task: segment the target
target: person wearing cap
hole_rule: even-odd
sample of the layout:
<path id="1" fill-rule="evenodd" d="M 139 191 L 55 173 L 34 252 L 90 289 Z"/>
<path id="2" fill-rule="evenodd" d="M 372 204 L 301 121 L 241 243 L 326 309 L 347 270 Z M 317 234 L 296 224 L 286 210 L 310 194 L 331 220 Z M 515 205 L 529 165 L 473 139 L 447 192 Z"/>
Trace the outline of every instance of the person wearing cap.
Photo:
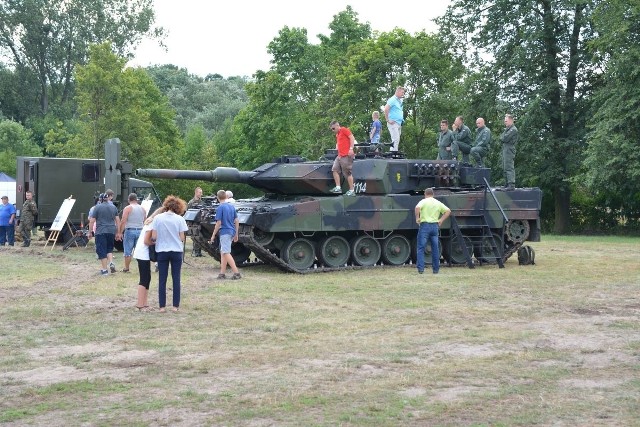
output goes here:
<path id="1" fill-rule="evenodd" d="M 16 210 L 14 205 L 8 202 L 8 196 L 5 195 L 1 197 L 0 212 L 0 246 L 4 246 L 6 242 L 10 246 L 14 246 L 15 226 L 15 222 Z"/>
<path id="2" fill-rule="evenodd" d="M 202 197 L 203 191 L 201 187 L 196 187 L 194 191 L 194 197 L 188 201 L 187 205 L 187 209 L 191 209 L 201 205 L 202 203 Z M 200 245 L 192 238 L 192 257 L 202 257 L 202 249 Z"/>
<path id="3" fill-rule="evenodd" d="M 93 228 L 94 223 L 96 224 L 95 239 L 96 252 L 101 263 L 101 267 L 100 274 L 104 276 L 109 275 L 108 266 L 113 274 L 117 271 L 113 262 L 113 257 L 114 239 L 121 240 L 121 235 L 119 232 L 120 224 L 120 220 L 117 209 L 113 203 L 110 203 L 114 195 L 113 191 L 109 189 L 105 193 L 106 198 L 101 197 L 101 202 L 94 207 L 93 215 L 90 219 L 89 230 Z"/>

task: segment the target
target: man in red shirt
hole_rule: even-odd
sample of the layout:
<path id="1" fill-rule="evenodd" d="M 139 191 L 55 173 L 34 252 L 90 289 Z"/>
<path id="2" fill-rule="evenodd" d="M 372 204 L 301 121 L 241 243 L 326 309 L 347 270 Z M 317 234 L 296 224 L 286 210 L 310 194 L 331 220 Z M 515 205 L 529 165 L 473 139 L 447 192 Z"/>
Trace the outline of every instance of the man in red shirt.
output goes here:
<path id="1" fill-rule="evenodd" d="M 339 123 L 335 120 L 330 123 L 330 128 L 336 135 L 336 148 L 338 152 L 333 164 L 332 171 L 336 186 L 331 191 L 332 193 L 341 194 L 342 190 L 340 183 L 340 171 L 345 176 L 349 185 L 349 190 L 344 194 L 347 196 L 355 196 L 354 186 L 354 182 L 352 174 L 353 161 L 355 156 L 354 151 L 354 146 L 356 142 L 354 137 L 350 130 L 346 127 L 341 127 Z"/>

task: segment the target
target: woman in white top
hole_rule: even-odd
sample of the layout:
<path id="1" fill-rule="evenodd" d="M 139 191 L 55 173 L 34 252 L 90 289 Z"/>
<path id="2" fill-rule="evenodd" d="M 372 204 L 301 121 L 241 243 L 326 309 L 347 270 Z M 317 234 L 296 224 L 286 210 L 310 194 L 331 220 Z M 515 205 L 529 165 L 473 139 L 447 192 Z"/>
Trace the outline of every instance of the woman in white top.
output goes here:
<path id="1" fill-rule="evenodd" d="M 149 245 L 151 245 L 151 234 L 152 230 L 151 225 L 152 217 L 150 221 L 143 226 L 133 252 L 133 258 L 137 259 L 139 274 L 139 283 L 138 287 L 136 308 L 141 311 L 149 311 L 148 298 L 148 292 L 151 280 L 151 273 L 149 253 Z"/>
<path id="2" fill-rule="evenodd" d="M 164 200 L 163 206 L 166 211 L 156 216 L 152 224 L 152 231 L 151 242 L 156 244 L 159 279 L 159 302 L 160 312 L 164 312 L 166 304 L 166 284 L 170 264 L 173 286 L 173 311 L 178 311 L 180 303 L 180 280 L 185 238 L 188 228 L 185 219 L 181 216 L 186 210 L 186 202 L 178 197 L 171 195 Z"/>

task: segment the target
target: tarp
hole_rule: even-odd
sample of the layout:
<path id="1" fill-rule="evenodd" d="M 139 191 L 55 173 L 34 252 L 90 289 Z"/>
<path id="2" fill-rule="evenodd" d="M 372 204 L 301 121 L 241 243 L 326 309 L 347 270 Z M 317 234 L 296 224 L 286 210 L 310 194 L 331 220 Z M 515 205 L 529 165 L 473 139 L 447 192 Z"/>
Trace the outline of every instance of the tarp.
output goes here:
<path id="1" fill-rule="evenodd" d="M 0 182 L 16 182 L 16 180 L 3 172 L 0 172 Z"/>
<path id="2" fill-rule="evenodd" d="M 6 195 L 9 199 L 9 203 L 16 204 L 15 196 L 16 198 L 16 183 L 15 179 L 0 171 L 0 196 Z"/>

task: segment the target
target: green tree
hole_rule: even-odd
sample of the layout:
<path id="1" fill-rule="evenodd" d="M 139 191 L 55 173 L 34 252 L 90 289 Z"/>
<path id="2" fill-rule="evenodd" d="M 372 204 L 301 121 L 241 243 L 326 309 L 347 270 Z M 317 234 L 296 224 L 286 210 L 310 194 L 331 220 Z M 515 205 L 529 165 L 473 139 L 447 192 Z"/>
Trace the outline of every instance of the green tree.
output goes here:
<path id="1" fill-rule="evenodd" d="M 233 125 L 233 138 L 225 141 L 218 141 L 218 149 L 222 163 L 252 168 L 276 157 L 288 154 L 304 154 L 307 150 L 305 144 L 309 129 L 309 125 L 306 121 L 309 116 L 305 113 L 303 104 L 296 101 L 295 97 L 294 84 L 279 74 L 271 71 L 266 73 L 258 73 L 257 82 L 247 84 L 246 88 L 250 103 L 235 117 Z"/>
<path id="2" fill-rule="evenodd" d="M 246 82 L 243 78 L 233 77 L 225 79 L 220 76 L 210 75 L 203 79 L 195 75 L 189 74 L 187 70 L 171 65 L 164 65 L 146 68 L 160 89 L 167 97 L 171 105 L 175 109 L 177 125 L 185 135 L 192 126 L 201 126 L 209 136 L 221 129 L 225 120 L 232 118 L 247 104 L 247 97 L 244 87 Z"/>
<path id="3" fill-rule="evenodd" d="M 340 117 L 349 117 L 358 133 L 366 138 L 371 121 L 371 111 L 379 109 L 394 92 L 397 85 L 402 84 L 406 89 L 404 102 L 405 122 L 403 126 L 401 144 L 402 150 L 410 156 L 436 155 L 435 134 L 440 119 L 459 115 L 462 91 L 458 87 L 464 72 L 461 62 L 448 53 L 444 42 L 437 36 L 422 32 L 412 35 L 401 29 L 395 29 L 393 32 L 380 34 L 374 39 L 365 40 L 351 46 L 346 64 L 336 69 L 335 114 Z"/>
<path id="4" fill-rule="evenodd" d="M 117 137 L 123 142 L 122 155 L 136 165 L 147 167 L 157 167 L 180 166 L 175 163 L 176 153 L 181 153 L 182 145 L 174 119 L 174 112 L 169 106 L 166 98 L 160 92 L 144 69 L 138 68 L 125 68 L 125 59 L 114 54 L 107 43 L 90 47 L 90 58 L 87 65 L 77 67 L 76 72 L 78 106 L 83 129 L 75 138 L 90 148 L 92 156 L 103 157 L 103 143 L 105 139 Z"/>
<path id="5" fill-rule="evenodd" d="M 246 85 L 250 104 L 235 117 L 232 129 L 234 137 L 223 141 L 215 139 L 222 161 L 238 165 L 255 166 L 286 154 L 301 155 L 310 158 L 316 158 L 327 148 L 335 147 L 335 137 L 327 130 L 330 119 L 335 118 L 348 123 L 351 119 L 338 117 L 334 113 L 340 110 L 333 95 L 336 85 L 333 70 L 348 57 L 347 47 L 357 44 L 371 36 L 370 25 L 358 23 L 357 14 L 349 7 L 335 16 L 329 26 L 332 31 L 329 36 L 319 35 L 321 42 L 318 46 L 309 43 L 306 29 L 284 27 L 268 46 L 268 51 L 273 57 L 271 70 L 256 72 L 255 81 Z"/>
<path id="6" fill-rule="evenodd" d="M 10 175 L 15 176 L 17 167 L 16 156 L 42 156 L 42 151 L 33 140 L 30 131 L 24 128 L 21 124 L 14 121 L 5 119 L 0 121 L 0 170 Z"/>
<path id="7" fill-rule="evenodd" d="M 13 70 L 1 64 L 0 65 L 0 111 L 4 116 L 23 123 L 30 117 L 37 115 L 41 111 L 38 107 L 38 81 L 35 75 L 28 68 L 22 67 L 18 67 Z"/>
<path id="8" fill-rule="evenodd" d="M 594 63 L 585 45 L 593 38 L 590 17 L 596 0 L 515 0 L 455 0 L 443 17 L 438 20 L 442 32 L 461 56 L 468 51 L 467 61 L 479 69 L 484 66 L 494 76 L 500 89 L 499 100 L 505 103 L 503 113 L 515 113 L 521 136 L 518 156 L 522 161 L 517 161 L 518 182 L 539 185 L 553 195 L 555 220 L 554 227 L 557 232 L 569 232 L 571 187 L 570 179 L 578 172 L 584 152 L 585 125 L 584 118 L 588 104 L 584 101 L 592 88 Z"/>
<path id="9" fill-rule="evenodd" d="M 611 0 L 600 4 L 593 16 L 599 36 L 593 43 L 594 51 L 607 60 L 603 86 L 595 92 L 593 106 L 594 111 L 589 123 L 588 147 L 585 162 L 585 173 L 576 182 L 584 182 L 601 204 L 600 210 L 610 212 L 610 216 L 621 217 L 638 227 L 640 218 L 640 152 L 638 149 L 640 138 L 640 51 L 640 1 Z"/>
<path id="10" fill-rule="evenodd" d="M 405 111 L 408 124 L 403 128 L 402 149 L 410 155 L 435 155 L 435 134 L 439 119 L 455 113 L 463 97 L 460 85 L 465 69 L 461 61 L 452 56 L 441 38 L 424 33 L 412 35 L 399 28 L 389 33 L 373 34 L 369 24 L 359 23 L 357 14 L 349 7 L 335 15 L 329 25 L 330 35 L 319 35 L 320 43 L 314 46 L 308 42 L 306 29 L 284 27 L 269 45 L 269 51 L 273 56 L 271 71 L 256 73 L 256 81 L 246 86 L 250 101 L 249 106 L 236 117 L 234 124 L 234 140 L 225 142 L 225 148 L 219 150 L 228 161 L 266 161 L 283 154 L 300 154 L 309 158 L 317 158 L 328 148 L 335 148 L 335 137 L 328 129 L 329 122 L 334 118 L 350 128 L 359 142 L 366 141 L 373 111 L 380 108 L 393 93 L 398 84 L 406 85 Z"/>
<path id="11" fill-rule="evenodd" d="M 0 54 L 9 59 L 16 70 L 28 69 L 36 76 L 40 90 L 39 97 L 40 110 L 43 114 L 47 113 L 51 102 L 64 103 L 71 99 L 73 88 L 73 74 L 76 64 L 85 64 L 88 54 L 88 47 L 92 44 L 109 41 L 117 53 L 122 56 L 128 55 L 144 36 L 161 37 L 162 29 L 152 27 L 154 21 L 153 0 L 11 0 L 0 2 Z"/>

